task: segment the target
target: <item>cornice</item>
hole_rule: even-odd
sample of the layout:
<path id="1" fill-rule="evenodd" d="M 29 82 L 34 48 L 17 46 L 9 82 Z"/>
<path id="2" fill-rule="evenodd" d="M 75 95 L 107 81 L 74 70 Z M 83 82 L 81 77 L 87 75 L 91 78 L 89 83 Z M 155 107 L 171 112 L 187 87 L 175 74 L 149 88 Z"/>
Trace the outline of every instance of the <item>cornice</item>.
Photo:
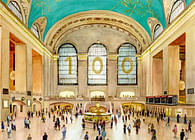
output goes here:
<path id="1" fill-rule="evenodd" d="M 181 28 L 184 24 L 185 23 L 192 18 L 194 18 L 195 10 L 195 2 L 192 2 L 177 18 L 173 20 L 171 24 L 165 28 L 163 32 L 153 41 L 150 45 L 141 55 L 142 58 L 146 56 L 146 55 L 151 53 L 151 51 L 154 51 L 156 49 L 164 42 L 173 34 L 177 31 L 177 29 Z"/>
<path id="2" fill-rule="evenodd" d="M 52 56 L 52 54 L 45 46 L 42 42 L 35 37 L 35 36 L 25 24 L 19 20 L 17 16 L 15 16 L 5 4 L 1 1 L 0 2 L 0 15 L 5 19 L 13 26 L 14 26 L 15 29 L 22 34 L 23 34 L 23 35 L 27 40 L 31 42 L 32 46 L 35 50 L 38 50 L 43 53 L 50 57 Z"/>
<path id="3" fill-rule="evenodd" d="M 150 38 L 148 34 L 142 26 L 134 20 L 129 17 L 125 16 L 121 14 L 110 11 L 100 10 L 96 11 L 92 11 L 82 12 L 66 17 L 63 19 L 57 22 L 48 32 L 45 38 L 45 44 L 51 49 L 53 49 L 55 47 L 56 43 L 63 34 L 70 30 L 75 29 L 73 28 L 78 28 L 84 25 L 101 24 L 117 27 L 119 29 L 120 29 L 124 30 L 130 34 L 134 35 L 139 41 L 140 42 L 143 49 L 144 50 L 149 46 L 150 42 Z"/>

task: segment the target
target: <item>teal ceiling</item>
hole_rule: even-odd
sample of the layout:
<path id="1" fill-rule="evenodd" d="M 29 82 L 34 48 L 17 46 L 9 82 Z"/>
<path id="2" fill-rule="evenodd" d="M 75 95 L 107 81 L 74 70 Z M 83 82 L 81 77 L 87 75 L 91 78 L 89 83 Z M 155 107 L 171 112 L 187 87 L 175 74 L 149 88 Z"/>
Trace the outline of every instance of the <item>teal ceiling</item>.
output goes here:
<path id="1" fill-rule="evenodd" d="M 163 26 L 164 27 L 165 27 L 165 23 L 163 11 L 162 1 L 160 0 L 33 0 L 29 19 L 29 25 L 27 26 L 31 27 L 32 23 L 38 18 L 42 16 L 46 16 L 47 18 L 47 25 L 45 30 L 44 37 L 50 28 L 61 19 L 65 17 L 79 12 L 93 10 L 108 10 L 120 13 L 130 17 L 134 19 L 145 28 L 145 29 L 150 35 L 150 30 L 147 24 L 147 21 L 148 17 L 155 17 L 160 21 Z"/>
<path id="2" fill-rule="evenodd" d="M 158 19 L 161 23 L 164 29 L 166 25 L 165 20 L 163 9 L 162 0 L 32 0 L 32 4 L 30 13 L 29 17 L 28 26 L 30 28 L 35 20 L 39 18 L 39 17 L 46 16 L 47 18 L 47 23 L 43 38 L 45 38 L 45 36 L 51 27 L 60 20 L 68 16 L 79 12 L 93 10 L 107 10 L 116 12 L 130 17 L 137 21 L 140 25 L 142 25 L 149 34 L 151 37 L 149 26 L 148 28 L 147 21 L 148 17 L 154 17 Z M 186 0 L 186 6 L 188 6 L 192 0 Z M 7 3 L 7 0 L 1 0 L 6 3 Z"/>

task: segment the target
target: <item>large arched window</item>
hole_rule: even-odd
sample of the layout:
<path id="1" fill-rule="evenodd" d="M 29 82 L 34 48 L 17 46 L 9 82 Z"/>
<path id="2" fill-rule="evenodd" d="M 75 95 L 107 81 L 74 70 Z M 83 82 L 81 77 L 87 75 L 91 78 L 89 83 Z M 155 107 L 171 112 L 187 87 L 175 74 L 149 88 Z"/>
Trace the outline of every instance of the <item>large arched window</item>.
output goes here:
<path id="1" fill-rule="evenodd" d="M 59 52 L 58 67 L 58 81 L 59 85 L 72 84 L 77 84 L 77 53 L 75 47 L 71 44 L 66 44 L 62 45 L 59 49 L 58 54 Z"/>
<path id="2" fill-rule="evenodd" d="M 126 43 L 120 46 L 118 53 L 118 84 L 137 84 L 137 65 L 136 50 L 135 46 L 131 45 L 133 44 Z"/>
<path id="3" fill-rule="evenodd" d="M 159 24 L 157 24 L 154 29 L 154 38 L 153 36 L 154 40 L 163 30 L 162 26 Z"/>
<path id="4" fill-rule="evenodd" d="M 39 33 L 39 29 L 37 25 L 33 24 L 31 28 L 31 30 L 35 35 L 37 38 L 40 38 Z"/>
<path id="5" fill-rule="evenodd" d="M 22 15 L 19 5 L 18 6 L 17 2 L 13 1 L 9 1 L 11 2 L 8 4 L 9 9 L 22 21 L 23 21 Z"/>
<path id="6" fill-rule="evenodd" d="M 172 7 L 170 15 L 169 23 L 170 23 L 183 11 L 185 7 L 184 2 L 184 0 L 175 0 L 175 1 Z"/>
<path id="7" fill-rule="evenodd" d="M 106 72 L 106 66 L 107 68 L 106 63 L 107 58 L 106 47 L 105 49 L 104 45 L 100 44 L 94 44 L 89 48 L 88 55 L 88 84 L 93 84 L 91 85 L 95 84 L 100 85 L 105 84 L 107 83 Z"/>

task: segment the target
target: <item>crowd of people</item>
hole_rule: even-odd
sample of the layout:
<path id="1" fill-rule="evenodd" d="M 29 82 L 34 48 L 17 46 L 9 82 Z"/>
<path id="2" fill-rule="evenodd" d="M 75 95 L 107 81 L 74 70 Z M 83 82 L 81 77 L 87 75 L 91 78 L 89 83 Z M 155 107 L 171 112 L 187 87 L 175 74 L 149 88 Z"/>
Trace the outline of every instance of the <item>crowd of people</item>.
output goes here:
<path id="1" fill-rule="evenodd" d="M 123 124 L 123 133 L 131 135 L 132 131 L 132 129 L 135 129 L 137 135 L 138 133 L 139 135 L 139 129 L 142 129 L 141 124 L 143 123 L 148 126 L 148 133 L 151 134 L 151 140 L 156 140 L 157 138 L 157 129 L 155 129 L 155 125 L 160 125 L 160 121 L 166 122 L 166 127 L 171 126 L 170 124 L 171 118 L 165 114 L 167 113 L 162 112 L 145 110 L 139 111 L 135 111 L 134 109 L 130 109 L 128 110 L 123 111 L 125 112 L 121 112 L 117 110 L 115 114 L 113 114 L 111 118 L 110 123 L 108 123 L 103 120 L 94 121 L 91 125 L 94 131 L 97 131 L 97 136 L 93 137 L 95 138 L 90 138 L 90 140 L 92 139 L 99 140 L 109 140 L 109 137 L 107 135 L 106 128 L 106 124 L 108 129 L 113 129 L 113 125 L 117 126 L 117 122 L 121 120 Z M 67 129 L 66 125 L 69 124 L 73 123 L 73 118 L 77 119 L 79 115 L 82 116 L 82 105 L 78 104 L 75 109 L 76 112 L 73 116 L 72 110 L 67 109 L 62 107 L 52 108 L 48 111 L 47 109 L 45 110 L 37 111 L 34 113 L 29 111 L 24 119 L 24 128 L 26 129 L 30 129 L 31 119 L 35 116 L 41 119 L 43 123 L 47 122 L 46 119 L 49 119 L 53 121 L 54 126 L 54 130 L 59 131 L 61 131 L 62 139 L 66 139 Z M 13 115 L 9 116 L 8 114 L 6 123 L 2 121 L 1 124 L 1 129 L 3 133 L 6 130 L 8 138 L 10 138 L 12 131 L 16 131 L 16 122 L 15 124 L 16 115 L 11 114 Z M 192 124 L 191 120 L 187 119 L 187 116 L 185 115 L 183 120 L 186 127 L 185 130 L 183 127 L 180 131 L 180 140 L 188 140 L 189 136 L 189 134 L 192 130 Z M 177 124 L 175 124 L 172 130 L 173 131 L 175 139 L 178 135 L 179 131 L 177 127 Z M 157 122 L 156 124 L 155 124 L 151 122 L 145 122 L 146 118 L 156 118 Z M 84 119 L 82 119 L 81 126 L 84 131 L 86 128 L 86 123 Z M 47 140 L 49 136 L 48 136 L 47 132 L 44 132 L 42 139 Z M 89 135 L 87 130 L 84 136 L 84 140 L 89 140 Z M 176 117 L 177 123 L 181 123 L 179 113 Z M 30 133 L 29 135 L 28 133 L 27 140 L 31 140 L 33 139 Z"/>

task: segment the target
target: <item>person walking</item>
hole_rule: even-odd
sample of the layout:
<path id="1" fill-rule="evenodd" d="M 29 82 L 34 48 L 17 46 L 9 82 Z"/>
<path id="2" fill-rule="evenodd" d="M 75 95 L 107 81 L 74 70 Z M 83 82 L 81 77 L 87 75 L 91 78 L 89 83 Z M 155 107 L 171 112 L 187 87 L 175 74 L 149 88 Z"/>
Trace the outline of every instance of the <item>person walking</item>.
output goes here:
<path id="1" fill-rule="evenodd" d="M 10 138 L 11 130 L 10 125 L 8 123 L 7 130 L 8 138 Z"/>
<path id="2" fill-rule="evenodd" d="M 131 124 L 129 124 L 127 128 L 128 130 L 129 136 L 131 132 Z"/>
<path id="3" fill-rule="evenodd" d="M 153 133 L 152 136 L 151 140 L 156 140 L 156 130 L 155 129 L 151 132 Z"/>
<path id="4" fill-rule="evenodd" d="M 48 136 L 46 132 L 44 132 L 43 139 L 43 140 L 47 140 L 48 138 Z"/>
<path id="5" fill-rule="evenodd" d="M 182 131 L 180 133 L 180 140 L 184 140 L 185 132 L 184 134 L 184 129 L 182 129 Z"/>
<path id="6" fill-rule="evenodd" d="M 64 140 L 66 137 L 66 128 L 64 124 L 62 128 L 61 127 L 62 135 L 62 139 Z"/>
<path id="7" fill-rule="evenodd" d="M 102 140 L 105 140 L 106 136 L 106 132 L 104 128 L 102 132 Z"/>
<path id="8" fill-rule="evenodd" d="M 188 140 L 188 134 L 189 136 L 188 131 L 186 128 L 185 133 L 185 140 Z"/>
<path id="9" fill-rule="evenodd" d="M 124 134 L 126 134 L 126 121 L 124 124 L 123 130 L 124 128 Z"/>
<path id="10" fill-rule="evenodd" d="M 179 113 L 178 115 L 177 113 L 177 123 L 179 123 L 180 117 Z"/>
<path id="11" fill-rule="evenodd" d="M 93 126 L 94 132 L 96 128 L 96 123 L 94 119 Z"/>
<path id="12" fill-rule="evenodd" d="M 177 125 L 175 125 L 173 131 L 175 139 L 177 135 Z"/>
<path id="13" fill-rule="evenodd" d="M 185 113 L 184 120 L 184 124 L 187 124 L 187 117 Z"/>
<path id="14" fill-rule="evenodd" d="M 95 140 L 102 140 L 102 136 L 100 135 L 98 135 Z"/>
<path id="15" fill-rule="evenodd" d="M 188 130 L 191 134 L 191 126 L 192 128 L 191 120 L 189 120 L 188 129 Z"/>
<path id="16" fill-rule="evenodd" d="M 88 131 L 86 131 L 86 133 L 84 137 L 84 140 L 89 140 Z"/>
<path id="17" fill-rule="evenodd" d="M 27 140 L 32 140 L 32 138 L 30 134 L 29 134 L 27 138 Z"/>
<path id="18" fill-rule="evenodd" d="M 167 118 L 167 122 L 166 126 L 170 126 L 170 117 Z"/>
<path id="19" fill-rule="evenodd" d="M 1 124 L 1 128 L 2 132 L 3 132 L 5 128 L 4 123 L 2 120 Z"/>

